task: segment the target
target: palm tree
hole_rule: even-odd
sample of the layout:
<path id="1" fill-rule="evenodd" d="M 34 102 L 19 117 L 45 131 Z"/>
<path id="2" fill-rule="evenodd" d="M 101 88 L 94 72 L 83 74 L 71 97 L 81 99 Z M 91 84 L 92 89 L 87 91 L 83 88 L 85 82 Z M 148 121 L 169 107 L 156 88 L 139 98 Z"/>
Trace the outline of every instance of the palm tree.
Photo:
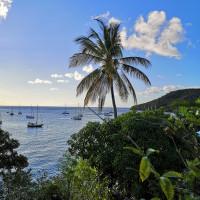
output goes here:
<path id="1" fill-rule="evenodd" d="M 75 42 L 80 45 L 81 49 L 81 53 L 75 53 L 70 59 L 70 68 L 80 66 L 84 66 L 92 63 L 95 65 L 99 64 L 99 67 L 92 72 L 84 78 L 82 80 L 77 87 L 77 96 L 81 94 L 86 90 L 86 95 L 84 101 L 84 107 L 90 102 L 95 103 L 98 99 L 98 106 L 101 111 L 104 105 L 107 93 L 111 92 L 111 95 L 114 113 L 114 117 L 117 118 L 117 109 L 115 100 L 114 89 L 114 84 L 116 88 L 120 97 L 122 101 L 127 101 L 129 94 L 133 95 L 134 102 L 137 103 L 136 94 L 134 89 L 126 74 L 138 79 L 142 80 L 147 85 L 151 85 L 151 84 L 147 76 L 141 71 L 133 66 L 131 65 L 136 65 L 140 64 L 147 68 L 151 66 L 151 63 L 147 59 L 139 57 L 123 57 L 122 50 L 122 45 L 120 36 L 119 32 L 120 24 L 110 24 L 108 27 L 102 20 L 96 19 L 99 24 L 102 32 L 102 36 L 99 35 L 95 30 L 91 28 L 90 32 L 88 37 L 82 36 L 75 39 Z"/>

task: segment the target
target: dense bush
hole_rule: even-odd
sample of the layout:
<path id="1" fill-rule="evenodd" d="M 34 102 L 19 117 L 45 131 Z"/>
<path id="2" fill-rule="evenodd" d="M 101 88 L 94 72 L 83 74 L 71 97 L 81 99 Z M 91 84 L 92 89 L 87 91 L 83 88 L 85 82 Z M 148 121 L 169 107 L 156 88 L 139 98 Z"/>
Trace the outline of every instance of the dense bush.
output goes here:
<path id="1" fill-rule="evenodd" d="M 153 198 L 153 194 L 151 190 L 148 182 L 141 182 L 138 172 L 138 167 L 140 163 L 140 158 L 135 154 L 124 149 L 124 147 L 133 145 L 130 139 L 131 138 L 145 153 L 149 147 L 161 151 L 156 157 L 151 156 L 151 160 L 157 170 L 161 173 L 175 169 L 180 172 L 186 168 L 176 150 L 180 148 L 185 159 L 191 159 L 190 153 L 186 145 L 181 141 L 179 137 L 174 136 L 174 142 L 178 145 L 175 147 L 173 142 L 163 129 L 163 126 L 158 124 L 163 124 L 163 120 L 167 120 L 170 115 L 164 115 L 162 111 L 151 111 L 147 110 L 147 111 L 140 113 L 133 111 L 131 111 L 116 118 L 118 119 L 108 121 L 101 124 L 97 122 L 90 122 L 81 130 L 77 133 L 72 135 L 68 143 L 70 145 L 69 152 L 74 156 L 81 157 L 84 159 L 90 159 L 91 166 L 96 168 L 100 178 L 108 178 L 110 182 L 109 188 L 113 190 L 121 193 L 128 197 L 134 197 L 137 199 L 144 197 L 147 199 Z M 135 170 L 126 169 L 130 167 Z"/>

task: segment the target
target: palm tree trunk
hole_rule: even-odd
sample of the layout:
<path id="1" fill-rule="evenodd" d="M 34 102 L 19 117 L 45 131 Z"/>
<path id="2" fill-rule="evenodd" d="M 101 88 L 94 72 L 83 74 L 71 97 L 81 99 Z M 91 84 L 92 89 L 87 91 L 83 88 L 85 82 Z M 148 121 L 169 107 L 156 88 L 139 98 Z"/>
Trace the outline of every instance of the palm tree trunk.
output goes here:
<path id="1" fill-rule="evenodd" d="M 111 81 L 111 93 L 113 108 L 114 114 L 114 118 L 118 117 L 117 116 L 117 109 L 115 101 L 114 92 L 113 85 L 113 81 Z"/>

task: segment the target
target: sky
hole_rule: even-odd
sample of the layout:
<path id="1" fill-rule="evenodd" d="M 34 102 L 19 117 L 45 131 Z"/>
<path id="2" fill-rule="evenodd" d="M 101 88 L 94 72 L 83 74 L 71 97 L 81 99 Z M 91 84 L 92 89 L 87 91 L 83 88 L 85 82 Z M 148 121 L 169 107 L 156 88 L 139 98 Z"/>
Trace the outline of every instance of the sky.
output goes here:
<path id="1" fill-rule="evenodd" d="M 106 24 L 113 23 L 120 23 L 120 31 L 124 56 L 139 56 L 148 59 L 152 65 L 148 70 L 141 66 L 135 66 L 147 75 L 151 82 L 151 86 L 146 86 L 142 81 L 129 77 L 132 84 L 136 92 L 138 104 L 150 101 L 164 95 L 169 92 L 180 89 L 193 88 L 200 88 L 200 25 L 199 21 L 200 17 L 200 0 L 173 0 L 164 1 L 156 0 L 152 1 L 146 0 L 141 1 L 131 0 L 122 1 L 120 0 L 103 0 L 99 1 L 89 0 L 78 0 L 74 1 L 66 0 L 36 0 L 32 1 L 22 0 L 0 0 L 0 105 L 20 106 L 28 106 L 32 105 L 47 106 L 74 106 L 83 105 L 84 95 L 76 97 L 76 88 L 80 81 L 98 66 L 90 65 L 82 67 L 73 68 L 69 68 L 69 59 L 75 53 L 80 52 L 79 46 L 75 44 L 74 39 L 80 36 L 87 36 L 91 27 L 100 33 L 99 26 L 95 19 L 102 19 Z M 116 90 L 115 93 L 117 107 L 130 107 L 134 105 L 133 98 L 130 96 L 127 102 L 121 101 Z M 112 107 L 111 97 L 109 93 L 106 98 L 105 106 Z M 97 106 L 97 104 L 89 104 L 89 106 Z"/>

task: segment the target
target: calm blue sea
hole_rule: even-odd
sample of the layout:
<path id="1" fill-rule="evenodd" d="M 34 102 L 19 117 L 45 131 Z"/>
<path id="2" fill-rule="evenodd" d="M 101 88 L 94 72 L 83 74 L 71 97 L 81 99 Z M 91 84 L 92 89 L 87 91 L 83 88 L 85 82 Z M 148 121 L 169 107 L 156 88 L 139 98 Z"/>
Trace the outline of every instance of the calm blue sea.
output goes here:
<path id="1" fill-rule="evenodd" d="M 27 119 L 25 115 L 30 115 L 31 111 L 31 107 L 20 107 L 21 115 L 18 115 L 19 107 L 14 107 L 13 109 L 14 115 L 12 116 L 6 113 L 11 111 L 11 107 L 0 107 L 0 112 L 2 117 L 2 121 L 1 129 L 10 133 L 12 137 L 16 139 L 20 142 L 20 146 L 17 151 L 27 157 L 29 162 L 29 168 L 32 168 L 33 173 L 43 169 L 47 171 L 51 175 L 56 174 L 58 160 L 68 148 L 66 142 L 70 137 L 74 133 L 78 132 L 82 128 L 90 121 L 97 121 L 102 122 L 102 120 L 87 108 L 83 109 L 82 112 L 83 115 L 82 120 L 72 120 L 71 117 L 81 112 L 79 108 L 70 107 L 66 109 L 70 113 L 67 115 L 61 114 L 66 108 L 58 107 L 39 107 L 39 120 L 41 119 L 45 125 L 41 128 L 27 128 L 27 122 L 35 122 L 35 119 Z M 129 108 L 118 108 L 118 114 L 129 112 Z M 112 108 L 105 108 L 102 112 L 107 112 L 112 111 Z M 35 114 L 36 114 L 36 107 L 32 107 Z M 98 113 L 97 108 L 92 108 L 92 109 Z M 100 116 L 104 119 L 104 114 Z"/>

